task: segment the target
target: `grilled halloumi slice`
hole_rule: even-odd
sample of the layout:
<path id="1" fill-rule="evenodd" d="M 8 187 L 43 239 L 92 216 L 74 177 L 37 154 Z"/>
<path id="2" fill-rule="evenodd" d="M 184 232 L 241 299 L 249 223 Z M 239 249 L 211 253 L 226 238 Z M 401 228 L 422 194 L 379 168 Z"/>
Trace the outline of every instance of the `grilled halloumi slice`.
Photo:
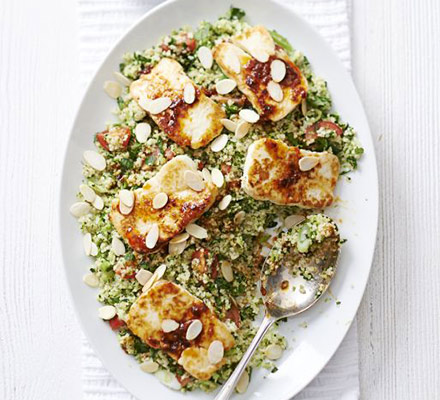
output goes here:
<path id="1" fill-rule="evenodd" d="M 130 89 L 131 96 L 137 101 L 140 106 L 146 110 L 161 129 L 174 141 L 182 146 L 189 146 L 194 149 L 206 146 L 210 141 L 220 134 L 223 128 L 220 120 L 226 116 L 222 107 L 206 96 L 192 81 L 185 73 L 181 65 L 173 59 L 164 58 L 147 74 L 143 75 L 131 84 Z M 156 114 L 151 109 L 152 100 L 165 97 L 171 100 L 171 105 L 163 111 Z M 195 99 L 190 105 L 184 101 L 184 89 L 186 85 L 193 86 L 195 90 Z"/>
<path id="2" fill-rule="evenodd" d="M 156 251 L 181 231 L 190 223 L 198 218 L 211 207 L 218 193 L 217 187 L 211 182 L 204 181 L 204 188 L 200 191 L 193 190 L 185 183 L 184 176 L 185 172 L 189 170 L 202 176 L 193 160 L 185 155 L 180 155 L 167 162 L 154 177 L 148 180 L 143 187 L 134 192 L 134 207 L 129 215 L 123 215 L 120 210 L 119 203 L 119 198 L 113 199 L 110 219 L 119 234 L 128 241 L 129 245 L 138 252 L 149 253 Z M 145 243 L 145 239 L 153 224 L 157 224 L 159 228 L 159 238 L 155 247 L 149 250 Z M 159 209 L 153 208 L 153 198 L 162 191 L 168 195 L 168 201 L 164 207 Z"/>
<path id="3" fill-rule="evenodd" d="M 268 200 L 276 204 L 297 206 L 305 208 L 323 208 L 332 204 L 334 198 L 333 193 L 339 174 L 339 159 L 334 155 L 327 152 L 312 152 L 289 146 L 280 141 L 267 138 L 263 138 L 252 143 L 248 150 L 243 171 L 242 187 L 245 192 L 255 199 L 260 200 Z M 317 160 L 316 165 L 308 171 L 300 171 L 300 159 L 308 157 L 312 164 Z"/>
<path id="4" fill-rule="evenodd" d="M 189 373 L 197 379 L 206 380 L 210 378 L 212 374 L 224 364 L 224 358 L 218 364 L 211 364 L 208 358 L 208 349 L 211 343 L 216 340 L 221 341 L 225 350 L 232 348 L 235 344 L 234 339 L 224 323 L 218 319 L 212 311 L 200 300 L 181 287 L 169 281 L 161 280 L 154 284 L 151 288 L 141 295 L 131 307 L 128 314 L 127 325 L 134 334 L 151 347 L 164 350 L 174 359 Z M 202 332 L 193 340 L 186 340 L 186 332 L 191 322 L 198 319 L 202 324 Z M 167 333 L 162 330 L 162 322 L 166 319 L 171 319 L 179 324 L 178 329 Z"/>
<path id="5" fill-rule="evenodd" d="M 283 118 L 293 110 L 307 96 L 307 83 L 300 70 L 290 59 L 286 52 L 279 46 L 275 44 L 269 32 L 262 26 L 255 26 L 247 29 L 242 33 L 232 38 L 232 43 L 223 42 L 215 46 L 213 54 L 216 61 L 224 73 L 230 78 L 236 81 L 239 90 L 244 93 L 263 119 L 277 121 Z M 275 60 L 281 60 L 286 65 L 286 74 L 279 84 L 283 94 L 282 101 L 276 101 L 269 95 L 268 84 L 272 81 L 271 74 L 271 63 Z M 266 62 L 257 61 L 268 57 Z"/>

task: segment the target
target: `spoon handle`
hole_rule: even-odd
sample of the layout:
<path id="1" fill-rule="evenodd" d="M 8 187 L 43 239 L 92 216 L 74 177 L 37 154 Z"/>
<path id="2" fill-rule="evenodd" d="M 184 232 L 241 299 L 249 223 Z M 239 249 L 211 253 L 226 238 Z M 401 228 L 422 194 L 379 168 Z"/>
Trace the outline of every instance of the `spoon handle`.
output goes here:
<path id="1" fill-rule="evenodd" d="M 252 356 L 256 350 L 259 344 L 268 330 L 277 319 L 271 317 L 266 314 L 263 320 L 259 329 L 246 352 L 239 363 L 236 368 L 215 398 L 215 400 L 227 400 L 229 399 L 241 376 Z"/>

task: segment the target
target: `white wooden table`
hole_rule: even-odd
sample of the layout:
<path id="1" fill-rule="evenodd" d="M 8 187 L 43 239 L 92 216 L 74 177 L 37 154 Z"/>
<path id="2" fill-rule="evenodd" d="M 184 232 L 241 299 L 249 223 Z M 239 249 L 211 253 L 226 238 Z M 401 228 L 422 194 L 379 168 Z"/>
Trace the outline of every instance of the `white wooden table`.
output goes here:
<path id="1" fill-rule="evenodd" d="M 362 398 L 375 400 L 440 399 L 440 225 L 440 128 L 440 77 L 440 2 L 436 0 L 352 0 L 353 74 L 368 114 L 376 145 L 381 186 L 381 215 L 376 255 L 370 281 L 358 317 L 360 344 Z M 58 182 L 65 143 L 74 112 L 79 100 L 76 7 L 75 1 L 40 0 L 3 0 L 0 4 L 0 167 L 1 185 L 0 210 L 0 399 L 76 400 L 81 398 L 80 381 L 80 330 L 73 314 L 64 279 L 59 251 L 57 217 Z"/>

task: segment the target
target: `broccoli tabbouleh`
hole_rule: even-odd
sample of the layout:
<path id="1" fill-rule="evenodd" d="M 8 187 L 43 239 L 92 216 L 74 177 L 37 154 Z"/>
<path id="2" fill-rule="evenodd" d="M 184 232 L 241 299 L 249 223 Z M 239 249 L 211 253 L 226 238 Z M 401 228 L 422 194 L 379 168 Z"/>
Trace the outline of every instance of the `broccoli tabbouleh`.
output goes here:
<path id="1" fill-rule="evenodd" d="M 83 165 L 84 184 L 77 197 L 82 201 L 92 203 L 94 208 L 81 211 L 80 222 L 87 254 L 96 256 L 85 283 L 99 287 L 98 299 L 105 305 L 114 307 L 117 315 L 106 315 L 111 327 L 116 330 L 122 348 L 145 366 L 146 371 L 153 372 L 159 369 L 159 376 L 170 385 L 177 379 L 177 388 L 187 391 L 199 388 L 208 392 L 226 380 L 246 350 L 255 333 L 253 322 L 262 305 L 262 301 L 256 290 L 263 258 L 260 251 L 268 242 L 267 229 L 277 227 L 289 215 L 310 213 L 296 207 L 282 206 L 254 199 L 243 192 L 240 185 L 246 152 L 252 142 L 262 137 L 269 137 L 303 149 L 330 152 L 337 156 L 341 165 L 340 173 L 345 174 L 355 169 L 363 151 L 352 128 L 331 111 L 331 98 L 324 80 L 314 75 L 307 59 L 276 31 L 271 31 L 274 41 L 285 50 L 307 80 L 308 92 L 306 99 L 282 120 L 275 122 L 265 120 L 251 125 L 249 133 L 240 140 L 226 130 L 222 130 L 229 140 L 221 152 L 212 152 L 210 145 L 200 149 L 182 148 L 161 131 L 136 101 L 132 99 L 126 85 L 117 99 L 117 114 L 119 121 L 94 137 L 97 151 L 106 160 L 102 169 L 102 158 Z M 216 202 L 196 223 L 207 230 L 208 238 L 200 240 L 190 235 L 182 254 L 169 254 L 166 247 L 154 254 L 138 254 L 122 241 L 109 219 L 112 201 L 122 189 L 133 190 L 141 187 L 170 159 L 183 154 L 189 155 L 197 164 L 199 168 L 220 169 L 226 182 L 219 190 Z M 137 277 L 140 271 L 154 272 L 162 263 L 167 266 L 164 278 L 175 283 L 203 301 L 225 323 L 235 339 L 235 346 L 225 353 L 225 364 L 206 381 L 200 381 L 192 377 L 173 359 L 161 350 L 149 347 L 129 331 L 124 322 L 131 306 L 143 291 Z M 197 51 L 202 45 L 210 48 L 247 28 L 243 10 L 234 8 L 214 22 L 202 22 L 194 32 L 190 27 L 183 27 L 162 38 L 158 44 L 148 49 L 124 55 L 119 72 L 131 81 L 148 73 L 164 56 L 178 61 L 186 73 L 205 94 L 224 108 L 227 118 L 236 121 L 240 110 L 249 106 L 246 97 L 236 88 L 226 96 L 217 94 L 214 83 L 226 77 L 215 62 L 210 69 L 205 69 L 197 56 Z M 276 325 L 266 336 L 249 367 L 263 367 L 275 372 L 276 366 L 267 356 L 267 348 L 275 346 L 286 349 L 287 340 L 278 333 Z M 306 252 L 320 237 L 320 231 L 309 228 L 307 232 L 295 232 L 299 252 Z M 219 200 L 230 194 L 231 200 L 226 209 L 219 207 Z M 320 225 L 310 223 L 311 228 Z"/>

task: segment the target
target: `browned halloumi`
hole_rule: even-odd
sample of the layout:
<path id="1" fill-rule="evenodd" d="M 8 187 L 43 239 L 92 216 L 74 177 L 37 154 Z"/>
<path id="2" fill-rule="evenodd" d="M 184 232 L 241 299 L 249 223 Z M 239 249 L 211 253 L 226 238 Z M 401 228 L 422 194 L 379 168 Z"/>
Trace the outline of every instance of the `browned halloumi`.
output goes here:
<path id="1" fill-rule="evenodd" d="M 276 204 L 298 206 L 305 208 L 323 208 L 332 204 L 334 198 L 333 193 L 339 174 L 339 159 L 334 155 L 327 152 L 312 152 L 289 146 L 280 141 L 268 138 L 264 138 L 256 141 L 249 147 L 244 166 L 242 184 L 243 190 L 252 197 L 258 200 L 268 200 Z M 301 171 L 299 165 L 303 157 L 316 158 L 318 161 L 314 167 L 307 171 Z"/>
<path id="2" fill-rule="evenodd" d="M 307 83 L 300 70 L 290 59 L 286 52 L 280 46 L 276 45 L 267 29 L 262 26 L 255 26 L 247 29 L 242 33 L 232 38 L 232 43 L 223 42 L 215 46 L 213 54 L 216 61 L 224 73 L 230 78 L 236 81 L 238 89 L 246 96 L 263 119 L 277 121 L 283 118 L 293 110 L 307 96 Z M 286 65 L 286 75 L 279 83 L 284 97 L 280 101 L 276 101 L 269 95 L 268 84 L 272 81 L 271 72 L 271 63 L 275 60 L 281 60 Z M 264 55 L 268 56 L 266 62 L 257 61 L 264 59 Z M 240 64 L 237 69 L 237 58 Z"/>
<path id="3" fill-rule="evenodd" d="M 212 311 L 200 300 L 179 286 L 169 281 L 161 280 L 154 284 L 151 288 L 141 295 L 131 307 L 128 314 L 127 325 L 134 334 L 151 347 L 164 350 L 174 359 L 190 374 L 199 380 L 208 380 L 214 372 L 224 364 L 224 358 L 216 364 L 211 364 L 208 357 L 208 348 L 213 341 L 221 341 L 225 350 L 232 348 L 235 344 L 234 339 L 224 323 L 218 319 Z M 202 332 L 193 340 L 186 340 L 186 332 L 191 322 L 198 319 L 202 324 Z M 177 329 L 167 333 L 162 330 L 162 322 L 167 318 L 180 324 Z"/>
<path id="4" fill-rule="evenodd" d="M 119 234 L 128 241 L 129 245 L 138 252 L 149 253 L 156 251 L 184 229 L 187 225 L 197 219 L 212 206 L 218 192 L 217 187 L 211 182 L 204 182 L 204 189 L 197 192 L 186 185 L 184 178 L 185 171 L 189 170 L 201 175 L 192 159 L 185 155 L 180 155 L 167 162 L 154 177 L 148 180 L 143 187 L 134 191 L 135 199 L 133 209 L 129 215 L 123 215 L 120 211 L 119 198 L 113 199 L 110 219 Z M 155 247 L 149 250 L 145 243 L 145 239 L 153 224 L 157 224 L 159 228 L 159 238 Z M 153 208 L 153 198 L 162 191 L 168 195 L 168 201 L 164 207 L 160 209 Z"/>
<path id="5" fill-rule="evenodd" d="M 223 128 L 220 120 L 226 116 L 222 107 L 206 96 L 192 81 L 185 73 L 181 65 L 173 59 L 163 58 L 149 73 L 143 75 L 131 84 L 130 91 L 132 96 L 150 115 L 160 128 L 174 141 L 182 146 L 189 146 L 194 149 L 206 146 L 210 141 L 220 134 Z M 156 114 L 152 112 L 149 106 L 152 100 L 165 97 L 171 100 L 171 105 L 163 111 Z M 184 99 L 184 87 L 189 84 L 195 88 L 195 101 L 189 105 Z"/>

